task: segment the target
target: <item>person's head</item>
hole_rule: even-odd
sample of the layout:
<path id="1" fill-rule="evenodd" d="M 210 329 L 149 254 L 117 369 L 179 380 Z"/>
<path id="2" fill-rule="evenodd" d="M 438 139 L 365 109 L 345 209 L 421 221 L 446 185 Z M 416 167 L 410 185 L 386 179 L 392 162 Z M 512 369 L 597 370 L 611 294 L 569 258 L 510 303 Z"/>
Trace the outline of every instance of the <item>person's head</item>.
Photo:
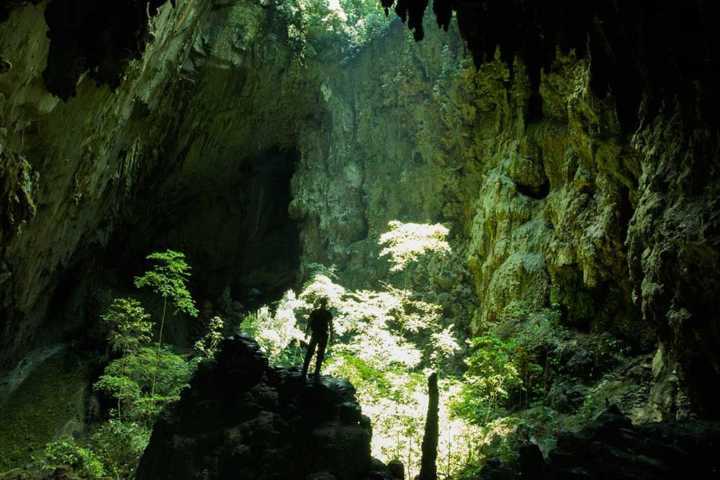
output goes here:
<path id="1" fill-rule="evenodd" d="M 316 299 L 316 307 L 325 309 L 328 305 L 328 301 L 327 297 L 321 296 Z"/>

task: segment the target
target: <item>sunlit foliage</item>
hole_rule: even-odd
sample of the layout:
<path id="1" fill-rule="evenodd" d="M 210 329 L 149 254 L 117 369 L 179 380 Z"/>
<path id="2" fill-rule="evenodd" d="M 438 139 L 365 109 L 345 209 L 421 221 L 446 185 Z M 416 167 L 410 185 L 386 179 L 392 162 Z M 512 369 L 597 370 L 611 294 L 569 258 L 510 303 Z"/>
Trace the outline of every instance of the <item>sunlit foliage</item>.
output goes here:
<path id="1" fill-rule="evenodd" d="M 293 292 L 289 291 L 284 296 L 274 315 L 268 307 L 263 307 L 256 311 L 247 315 L 240 326 L 241 332 L 254 338 L 262 349 L 268 356 L 272 363 L 278 366 L 287 366 L 296 365 L 301 358 L 300 341 L 305 340 L 305 334 L 298 328 L 295 317 L 292 313 L 294 308 L 305 308 L 304 302 L 297 300 Z"/>
<path id="2" fill-rule="evenodd" d="M 448 229 L 442 225 L 438 224 L 432 225 L 428 224 L 402 223 L 398 221 L 392 221 L 388 223 L 389 231 L 381 235 L 379 242 L 384 248 L 379 255 L 384 256 L 390 256 L 392 263 L 391 271 L 402 271 L 409 263 L 417 260 L 424 254 L 432 252 L 437 253 L 449 253 L 451 249 L 447 241 Z"/>
<path id="3" fill-rule="evenodd" d="M 253 335 L 269 354 L 273 363 L 286 366 L 299 364 L 302 359 L 301 341 L 307 341 L 306 337 L 298 336 L 306 324 L 307 316 L 318 298 L 327 298 L 334 317 L 333 324 L 336 341 L 330 345 L 323 373 L 348 378 L 355 386 L 364 413 L 371 418 L 373 425 L 372 454 L 386 462 L 396 458 L 404 462 L 410 478 L 418 472 L 427 403 L 427 375 L 432 368 L 441 372 L 441 403 L 440 407 L 441 437 L 439 443 L 439 470 L 444 476 L 456 471 L 467 462 L 472 453 L 462 447 L 478 434 L 478 429 L 463 419 L 450 415 L 449 400 L 458 396 L 460 389 L 455 374 L 456 357 L 462 351 L 454 326 L 445 316 L 443 306 L 431 300 L 425 293 L 384 283 L 377 289 L 346 289 L 332 269 L 318 265 L 312 265 L 307 268 L 313 272 L 299 293 L 288 292 L 274 310 L 264 307 L 248 318 L 244 331 Z M 442 256 L 450 251 L 445 227 L 437 225 L 404 224 L 392 222 L 388 233 L 381 238 L 388 255 L 393 255 L 401 269 L 428 258 Z"/>
<path id="4" fill-rule="evenodd" d="M 386 29 L 389 22 L 376 0 L 276 0 L 275 7 L 286 19 L 288 26 L 288 40 L 301 61 L 309 57 L 316 57 L 321 50 L 339 49 L 340 54 L 351 55 L 363 45 L 379 35 Z"/>
<path id="5" fill-rule="evenodd" d="M 224 321 L 218 315 L 210 319 L 207 333 L 194 344 L 193 348 L 196 354 L 200 357 L 208 359 L 214 358 L 216 353 L 223 338 Z"/>

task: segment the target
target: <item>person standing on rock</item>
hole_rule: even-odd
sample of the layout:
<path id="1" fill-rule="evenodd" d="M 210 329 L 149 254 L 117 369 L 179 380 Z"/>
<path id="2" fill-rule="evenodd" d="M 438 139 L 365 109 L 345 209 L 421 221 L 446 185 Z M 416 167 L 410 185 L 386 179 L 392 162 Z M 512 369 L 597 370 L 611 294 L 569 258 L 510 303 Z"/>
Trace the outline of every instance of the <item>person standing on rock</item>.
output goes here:
<path id="1" fill-rule="evenodd" d="M 317 355 L 315 369 L 315 378 L 318 380 L 322 363 L 324 358 L 329 336 L 332 332 L 332 321 L 333 317 L 327 306 L 327 298 L 322 297 L 317 300 L 315 311 L 310 312 L 308 326 L 311 332 L 311 338 L 307 350 L 302 371 L 302 378 L 306 377 L 313 354 L 317 347 Z"/>

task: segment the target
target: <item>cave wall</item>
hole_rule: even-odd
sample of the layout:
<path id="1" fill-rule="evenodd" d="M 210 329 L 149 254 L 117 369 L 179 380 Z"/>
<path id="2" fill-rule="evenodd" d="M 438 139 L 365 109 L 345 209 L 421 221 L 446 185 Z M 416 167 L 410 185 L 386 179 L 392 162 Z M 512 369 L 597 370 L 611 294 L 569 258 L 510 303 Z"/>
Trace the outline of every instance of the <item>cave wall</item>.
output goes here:
<path id="1" fill-rule="evenodd" d="M 441 32 L 426 18 L 423 42 L 417 43 L 398 26 L 365 49 L 356 59 L 326 75 L 321 87 L 325 111 L 322 127 L 304 131 L 300 144 L 302 160 L 295 178 L 291 214 L 301 222 L 303 261 L 336 264 L 348 284 L 371 285 L 388 270 L 377 258 L 377 240 L 389 221 L 441 222 L 451 227 L 453 247 L 469 272 L 475 298 L 454 296 L 453 301 L 467 303 L 475 313 L 457 321 L 475 331 L 521 305 L 529 312 L 550 308 L 560 310 L 563 325 L 579 335 L 612 335 L 621 350 L 642 359 L 655 352 L 648 388 L 639 401 L 616 397 L 638 421 L 686 415 L 686 406 L 678 381 L 688 389 L 695 411 L 712 416 L 715 410 L 709 379 L 717 379 L 717 314 L 715 265 L 717 261 L 717 137 L 711 128 L 684 123 L 682 114 L 661 114 L 656 121 L 640 124 L 642 111 L 636 112 L 637 130 L 628 130 L 618 111 L 619 98 L 594 92 L 590 59 L 563 52 L 542 72 L 535 99 L 531 78 L 521 60 L 509 64 L 499 53 L 476 68 L 453 26 L 448 33 Z"/>
<path id="2" fill-rule="evenodd" d="M 147 45 L 140 59 L 124 58 L 120 85 L 82 74 L 67 101 L 51 93 L 46 70 L 54 40 L 48 37 L 47 2 L 19 2 L 0 26 L 1 54 L 12 68 L 0 75 L 0 181 L 3 202 L 0 240 L 0 366 L 11 367 L 30 346 L 58 340 L 59 335 L 92 320 L 93 310 L 88 310 L 106 281 L 114 288 L 144 267 L 140 260 L 152 249 L 170 247 L 190 250 L 197 277 L 209 280 L 228 258 L 249 262 L 243 237 L 250 221 L 249 203 L 259 201 L 269 218 L 254 219 L 255 228 L 277 236 L 279 206 L 258 191 L 278 180 L 262 166 L 277 155 L 287 184 L 296 158 L 296 125 L 307 116 L 316 91 L 287 43 L 287 25 L 277 18 L 277 11 L 252 2 L 190 2 L 179 5 L 163 4 L 152 18 Z M 268 289 L 290 282 L 295 267 L 289 264 L 268 273 Z M 295 256 L 293 241 L 276 245 L 288 255 Z M 216 296 L 225 286 L 225 280 L 211 288 Z M 176 222 L 177 228 L 168 228 L 168 222 Z M 253 176 L 266 179 L 253 183 Z M 204 206 L 212 211 L 200 214 Z"/>
<path id="3" fill-rule="evenodd" d="M 640 168 L 630 228 L 625 239 L 633 286 L 632 299 L 641 306 L 644 323 L 655 329 L 661 344 L 657 357 L 663 359 L 668 371 L 677 370 L 689 389 L 696 409 L 709 416 L 720 416 L 713 389 L 720 374 L 717 357 L 719 328 L 716 267 L 719 247 L 716 199 L 718 159 L 718 125 L 716 109 L 720 68 L 720 43 L 713 24 L 720 13 L 719 3 L 707 0 L 680 2 L 672 0 L 644 0 L 629 2 L 559 0 L 551 4 L 534 0 L 509 0 L 504 2 L 440 0 L 434 1 L 431 15 L 446 30 L 454 17 L 477 67 L 499 57 L 509 66 L 518 58 L 525 64 L 531 93 L 525 119 L 548 118 L 547 95 L 542 91 L 547 73 L 555 68 L 559 54 L 572 53 L 589 60 L 589 92 L 596 98 L 609 101 L 631 152 L 638 155 Z M 380 0 L 387 12 L 393 6 L 396 14 L 406 22 L 417 40 L 424 37 L 423 18 L 430 3 L 424 0 Z M 697 280 L 702 277 L 702 289 Z"/>
<path id="4" fill-rule="evenodd" d="M 191 48 L 195 35 L 194 20 L 182 35 L 177 35 L 175 25 L 184 14 L 193 19 L 201 13 L 192 7 L 189 12 L 165 8 L 157 19 L 158 42 L 148 48 L 143 59 L 129 67 L 124 87 L 114 92 L 85 78 L 78 86 L 78 95 L 65 103 L 47 92 L 42 76 L 49 49 L 44 13 L 46 2 L 14 9 L 6 22 L 0 24 L 0 42 L 4 55 L 14 67 L 0 78 L 2 118 L 2 164 L 6 170 L 4 195 L 9 208 L 2 235 L 3 281 L 0 292 L 2 326 L 0 330 L 0 362 L 7 367 L 31 343 L 45 317 L 47 305 L 62 273 L 88 245 L 105 242 L 112 228 L 112 218 L 125 203 L 141 170 L 158 157 L 169 126 L 179 122 L 167 105 L 183 94 L 180 84 L 170 81 Z M 13 179 L 13 164 L 24 164 L 19 179 Z M 153 109 L 152 120 L 138 118 Z"/>
<path id="5" fill-rule="evenodd" d="M 426 223 L 442 222 L 451 226 L 455 243 L 472 273 L 479 306 L 475 322 L 488 322 L 512 301 L 521 300 L 536 309 L 558 303 L 565 311 L 567 323 L 585 331 L 606 329 L 648 344 L 647 338 L 637 338 L 638 329 L 646 332 L 637 307 L 632 303 L 627 260 L 623 244 L 633 208 L 639 171 L 638 158 L 619 129 L 612 107 L 589 94 L 587 62 L 567 56 L 544 76 L 541 88 L 546 114 L 541 121 L 528 122 L 525 117 L 531 91 L 519 63 L 513 78 L 508 66 L 498 60 L 475 70 L 464 51 L 456 29 L 446 33 L 427 27 L 424 42 L 414 43 L 398 24 L 387 36 L 370 45 L 359 57 L 320 86 L 328 113 L 322 129 L 305 132 L 301 144 L 304 159 L 294 179 L 293 215 L 304 220 L 303 253 L 306 260 L 336 263 L 368 281 L 381 266 L 371 259 L 378 254 L 376 242 L 390 220 Z"/>
<path id="6" fill-rule="evenodd" d="M 559 308 L 565 325 L 581 333 L 612 332 L 639 355 L 651 351 L 660 337 L 658 383 L 673 375 L 677 364 L 699 410 L 714 416 L 710 379 L 718 377 L 718 294 L 717 136 L 712 130 L 672 115 L 672 109 L 628 132 L 626 110 L 619 116 L 617 99 L 594 92 L 590 63 L 585 55 L 560 54 L 540 70 L 506 55 L 484 52 L 477 69 L 455 26 L 446 34 L 426 20 L 424 41 L 416 44 L 397 22 L 388 33 L 342 63 L 331 55 L 303 59 L 287 42 L 287 27 L 272 8 L 250 2 L 191 2 L 160 7 L 142 58 L 128 57 L 118 89 L 109 89 L 104 75 L 81 75 L 73 97 L 64 102 L 48 92 L 44 73 L 52 43 L 46 36 L 45 2 L 19 2 L 0 26 L 1 54 L 13 67 L 0 75 L 0 180 L 3 208 L 0 218 L 0 365 L 9 366 L 57 321 L 47 310 L 56 291 L 73 292 L 65 283 L 114 266 L 105 253 L 108 244 L 124 248 L 114 263 L 134 262 L 151 248 L 170 246 L 191 251 L 191 261 L 211 297 L 233 284 L 225 260 L 243 269 L 252 202 L 273 209 L 264 225 L 271 231 L 279 206 L 258 201 L 262 188 L 248 180 L 275 156 L 294 159 L 289 216 L 297 225 L 303 266 L 313 262 L 336 264 L 350 284 L 367 286 L 384 275 L 388 266 L 377 260 L 377 239 L 390 220 L 445 223 L 452 228 L 452 240 L 470 289 L 461 298 L 473 312 L 459 320 L 472 332 L 518 302 L 530 310 Z M 267 281 L 274 286 L 287 281 L 293 267 Z M 81 312 L 63 323 L 83 320 Z M 246 288 L 240 278 L 233 289 Z M 207 207 L 213 213 L 197 219 Z"/>

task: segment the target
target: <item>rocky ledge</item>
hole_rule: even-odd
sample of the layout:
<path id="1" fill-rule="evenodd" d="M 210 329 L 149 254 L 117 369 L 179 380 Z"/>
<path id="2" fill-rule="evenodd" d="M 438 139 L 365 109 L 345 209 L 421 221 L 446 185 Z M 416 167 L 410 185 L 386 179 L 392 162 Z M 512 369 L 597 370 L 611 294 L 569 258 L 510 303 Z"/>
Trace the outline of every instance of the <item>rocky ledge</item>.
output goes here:
<path id="1" fill-rule="evenodd" d="M 720 423 L 694 420 L 653 423 L 635 426 L 613 406 L 594 419 L 593 425 L 577 433 L 567 433 L 559 437 L 556 447 L 545 460 L 536 445 L 529 443 L 520 449 L 518 462 L 513 465 L 490 462 L 481 475 L 481 480 L 537 479 L 556 480 L 651 480 L 683 478 L 702 479 L 716 479 L 720 477 Z"/>
<path id="2" fill-rule="evenodd" d="M 166 411 L 155 427 L 148 447 L 140 463 L 137 478 L 141 480 L 288 479 L 354 480 L 384 478 L 385 474 L 371 471 L 379 465 L 370 456 L 371 425 L 368 418 L 362 415 L 353 386 L 347 381 L 324 377 L 316 381 L 302 379 L 298 371 L 270 367 L 256 343 L 247 338 L 236 336 L 225 340 L 216 360 L 201 366 L 179 402 Z"/>

